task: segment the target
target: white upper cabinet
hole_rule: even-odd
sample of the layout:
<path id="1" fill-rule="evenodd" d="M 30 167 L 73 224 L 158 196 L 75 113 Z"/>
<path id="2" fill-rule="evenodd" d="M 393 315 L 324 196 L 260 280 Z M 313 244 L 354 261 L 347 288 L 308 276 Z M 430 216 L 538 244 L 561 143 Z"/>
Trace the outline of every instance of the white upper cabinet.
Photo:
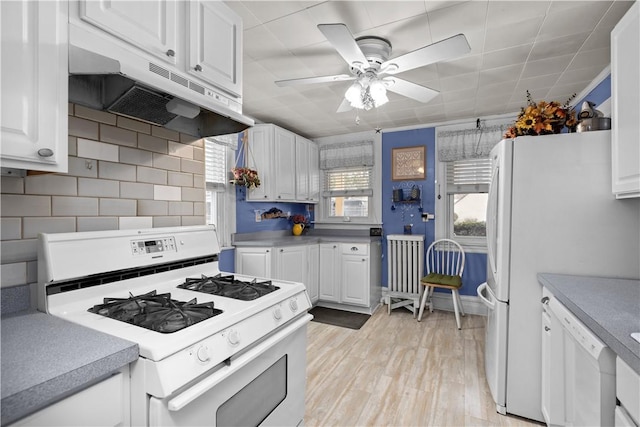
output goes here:
<path id="1" fill-rule="evenodd" d="M 91 43 L 97 37 L 103 40 L 116 41 L 117 45 L 135 53 L 150 61 L 159 60 L 174 66 L 172 70 L 189 74 L 193 79 L 218 89 L 239 100 L 242 96 L 242 19 L 222 1 L 204 0 L 181 1 L 177 0 L 139 0 L 135 1 L 91 0 L 79 0 L 70 4 L 73 9 L 70 21 L 72 25 L 72 40 L 77 44 L 76 38 L 88 37 L 88 41 L 80 41 L 81 47 L 95 51 Z M 103 47 L 99 53 L 104 55 L 113 54 L 118 61 L 117 50 L 105 51 Z M 81 26 L 85 31 L 78 31 Z"/>
<path id="2" fill-rule="evenodd" d="M 296 135 L 296 200 L 301 202 L 312 203 L 319 203 L 319 148 L 317 144 L 303 137 Z"/>
<path id="3" fill-rule="evenodd" d="M 0 5 L 1 15 L 1 125 L 1 163 L 3 167 L 67 173 L 68 133 L 68 33 L 67 29 L 68 13 L 68 1 L 44 1 L 36 2 L 1 1 Z"/>
<path id="4" fill-rule="evenodd" d="M 611 51 L 612 59 L 611 63 L 612 81 L 612 189 L 617 198 L 640 197 L 640 46 L 640 6 L 639 2 L 635 2 L 611 32 Z"/>
<path id="5" fill-rule="evenodd" d="M 177 11 L 178 3 L 174 0 L 126 1 L 96 0 L 84 0 L 79 3 L 79 15 L 81 19 L 149 53 L 162 60 L 172 64 L 176 64 L 176 54 L 181 54 L 178 38 Z"/>
<path id="6" fill-rule="evenodd" d="M 205 1 L 190 1 L 189 6 L 189 61 L 188 72 L 193 75 L 230 92 L 238 96 L 242 95 L 242 19 L 221 2 Z"/>
<path id="7" fill-rule="evenodd" d="M 273 201 L 290 202 L 295 201 L 296 153 L 295 134 L 287 130 L 271 124 L 259 124 L 249 129 L 249 151 L 246 163 L 250 168 L 257 170 L 261 183 L 259 187 L 247 191 L 247 200 L 256 201 Z"/>

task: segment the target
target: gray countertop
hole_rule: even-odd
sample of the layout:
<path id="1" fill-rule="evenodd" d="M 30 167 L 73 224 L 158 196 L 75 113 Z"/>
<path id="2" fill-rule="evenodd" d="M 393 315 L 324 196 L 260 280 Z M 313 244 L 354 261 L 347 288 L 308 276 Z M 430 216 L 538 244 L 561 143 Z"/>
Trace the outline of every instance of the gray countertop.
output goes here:
<path id="1" fill-rule="evenodd" d="M 40 312 L 24 311 L 1 317 L 1 424 L 6 425 L 76 392 L 104 378 L 137 359 L 139 354 L 138 345 Z"/>
<path id="2" fill-rule="evenodd" d="M 636 372 L 640 375 L 640 343 L 631 338 L 630 334 L 634 332 L 640 332 L 640 280 L 549 274 L 542 273 L 538 275 L 539 282 L 550 290 L 556 298 Z"/>
<path id="3" fill-rule="evenodd" d="M 381 242 L 382 236 L 369 236 L 368 230 L 343 230 L 342 232 L 334 230 L 311 230 L 310 232 L 299 236 L 293 236 L 290 231 L 261 232 L 251 233 L 237 234 L 233 236 L 233 246 L 238 247 L 275 247 L 337 242 L 358 243 L 364 243 Z"/>

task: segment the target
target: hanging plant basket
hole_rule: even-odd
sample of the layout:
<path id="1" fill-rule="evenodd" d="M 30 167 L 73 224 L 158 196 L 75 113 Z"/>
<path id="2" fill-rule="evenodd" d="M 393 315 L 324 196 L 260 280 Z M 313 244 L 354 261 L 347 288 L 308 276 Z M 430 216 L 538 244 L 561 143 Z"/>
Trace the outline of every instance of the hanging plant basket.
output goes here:
<path id="1" fill-rule="evenodd" d="M 245 131 L 242 138 L 242 144 L 237 156 L 235 167 L 231 169 L 230 183 L 236 185 L 248 188 L 256 188 L 260 186 L 260 179 L 257 171 L 246 166 L 247 159 L 251 154 L 249 150 L 248 139 L 248 135 Z M 244 165 L 238 166 L 241 153 L 243 154 L 243 161 Z"/>

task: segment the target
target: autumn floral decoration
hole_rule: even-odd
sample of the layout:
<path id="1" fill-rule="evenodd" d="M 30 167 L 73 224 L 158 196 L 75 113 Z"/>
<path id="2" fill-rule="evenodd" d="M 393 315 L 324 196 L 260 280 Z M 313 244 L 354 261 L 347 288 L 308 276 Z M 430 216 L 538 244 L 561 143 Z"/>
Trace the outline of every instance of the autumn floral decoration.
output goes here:
<path id="1" fill-rule="evenodd" d="M 255 188 L 260 186 L 260 180 L 257 171 L 246 167 L 234 167 L 232 170 L 233 176 L 232 183 L 236 185 L 240 185 L 249 188 Z"/>
<path id="2" fill-rule="evenodd" d="M 308 221 L 306 217 L 304 215 L 300 214 L 295 214 L 290 217 L 291 221 L 295 224 L 302 224 L 307 225 Z"/>
<path id="3" fill-rule="evenodd" d="M 532 135 L 542 135 L 560 133 L 565 126 L 573 130 L 577 124 L 575 110 L 570 106 L 570 102 L 575 98 L 576 94 L 574 94 L 562 105 L 556 101 L 547 102 L 545 101 L 534 102 L 529 91 L 527 89 L 527 106 L 522 108 L 514 126 L 509 127 L 504 135 L 504 138 L 514 138 L 519 136 Z"/>

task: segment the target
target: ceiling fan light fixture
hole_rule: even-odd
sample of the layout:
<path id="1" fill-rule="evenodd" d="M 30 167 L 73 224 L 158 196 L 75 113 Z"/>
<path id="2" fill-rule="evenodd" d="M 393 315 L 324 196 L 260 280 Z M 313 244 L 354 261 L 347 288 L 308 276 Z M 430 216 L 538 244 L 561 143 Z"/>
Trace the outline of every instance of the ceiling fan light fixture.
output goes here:
<path id="1" fill-rule="evenodd" d="M 369 86 L 369 90 L 374 102 L 376 107 L 379 107 L 385 104 L 389 101 L 386 92 L 386 88 L 383 82 L 377 79 L 371 82 Z"/>
<path id="2" fill-rule="evenodd" d="M 345 94 L 345 99 L 346 99 L 350 102 L 353 107 L 355 102 L 357 102 L 361 100 L 361 93 L 363 88 L 360 83 L 356 81 L 348 88 Z"/>

